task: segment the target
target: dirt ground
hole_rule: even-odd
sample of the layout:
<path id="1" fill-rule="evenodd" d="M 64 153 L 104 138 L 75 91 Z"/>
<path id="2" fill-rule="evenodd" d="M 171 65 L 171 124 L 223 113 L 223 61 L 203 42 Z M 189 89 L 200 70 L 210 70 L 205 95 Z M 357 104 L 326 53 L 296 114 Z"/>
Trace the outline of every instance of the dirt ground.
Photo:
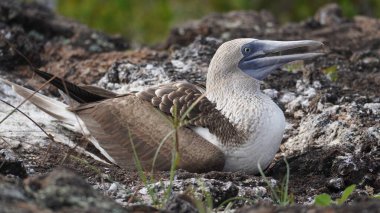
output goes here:
<path id="1" fill-rule="evenodd" d="M 338 5 L 330 4 L 320 9 L 314 16 L 302 22 L 279 25 L 274 15 L 264 11 L 240 11 L 213 15 L 175 27 L 166 41 L 158 46 L 131 49 L 128 41 L 118 37 L 106 35 L 57 15 L 41 5 L 20 3 L 10 0 L 0 1 L 0 77 L 30 87 L 39 88 L 43 81 L 32 75 L 26 62 L 14 49 L 20 50 L 33 65 L 63 77 L 78 84 L 94 84 L 120 93 L 139 90 L 152 85 L 178 80 L 186 80 L 190 82 L 204 82 L 209 61 L 220 44 L 224 41 L 241 37 L 282 40 L 314 39 L 325 43 L 324 55 L 312 61 L 292 64 L 281 69 L 263 82 L 262 88 L 285 112 L 287 123 L 285 135 L 278 154 L 266 172 L 272 185 L 279 186 L 286 172 L 285 156 L 289 164 L 290 172 L 289 192 L 294 198 L 294 207 L 279 207 L 263 177 L 238 173 L 213 172 L 196 174 L 180 170 L 176 172 L 172 195 L 167 203 L 158 210 L 150 206 L 158 207 L 157 201 L 150 196 L 147 188 L 153 189 L 157 195 L 163 195 L 169 176 L 169 172 L 155 172 L 155 181 L 148 186 L 142 183 L 137 171 L 126 171 L 115 166 L 94 160 L 89 153 L 100 154 L 83 137 L 66 129 L 30 104 L 26 104 L 20 109 L 29 116 L 58 141 L 71 141 L 74 145 L 70 147 L 61 143 L 53 142 L 34 124 L 18 111 L 0 124 L 0 212 L 107 212 L 112 209 L 116 212 L 150 211 L 183 212 L 197 212 L 196 199 L 206 200 L 209 193 L 216 210 L 223 211 L 226 206 L 217 207 L 226 200 L 237 197 L 248 198 L 233 201 L 228 208 L 240 209 L 236 212 L 304 212 L 308 209 L 317 212 L 357 212 L 365 209 L 369 212 L 380 212 L 380 201 L 373 198 L 380 190 L 380 19 L 359 16 L 349 19 L 342 16 Z M 356 184 L 356 189 L 348 201 L 349 205 L 320 208 L 311 205 L 316 195 L 327 192 L 335 199 L 341 196 L 343 189 L 352 184 Z M 16 107 L 21 101 L 6 84 L 0 83 L 0 98 Z M 4 103 L 0 103 L 0 119 L 4 117 L 13 109 Z M 52 88 L 43 88 L 42 93 L 58 98 L 58 92 Z M 74 144 L 86 147 L 79 152 Z"/>

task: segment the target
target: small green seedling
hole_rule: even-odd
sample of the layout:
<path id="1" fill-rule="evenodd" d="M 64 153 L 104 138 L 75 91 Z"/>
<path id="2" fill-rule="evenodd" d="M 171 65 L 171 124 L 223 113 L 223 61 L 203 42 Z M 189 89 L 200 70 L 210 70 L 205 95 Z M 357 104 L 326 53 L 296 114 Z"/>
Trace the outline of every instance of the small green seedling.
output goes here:
<path id="1" fill-rule="evenodd" d="M 357 185 L 353 184 L 349 186 L 343 191 L 343 192 L 342 196 L 334 201 L 329 194 L 324 193 L 316 196 L 314 202 L 315 205 L 320 206 L 329 206 L 335 204 L 337 205 L 341 205 L 346 201 L 356 188 L 356 186 Z"/>
<path id="2" fill-rule="evenodd" d="M 327 78 L 333 82 L 337 81 L 338 79 L 338 70 L 336 65 L 328 67 L 324 69 L 323 70 L 324 74 L 328 77 Z"/>
<path id="3" fill-rule="evenodd" d="M 269 180 L 264 173 L 261 167 L 260 162 L 257 164 L 260 175 L 261 175 L 268 186 L 271 192 L 271 196 L 273 200 L 273 201 L 281 206 L 286 206 L 290 204 L 294 203 L 294 198 L 292 194 L 289 194 L 289 187 L 290 167 L 285 157 L 284 161 L 286 165 L 286 174 L 282 182 L 281 186 L 275 187 L 273 187 Z"/>
<path id="4" fill-rule="evenodd" d="M 296 73 L 305 69 L 304 62 L 302 61 L 294 61 L 296 62 L 292 62 L 288 64 L 284 65 L 282 69 L 291 73 Z"/>

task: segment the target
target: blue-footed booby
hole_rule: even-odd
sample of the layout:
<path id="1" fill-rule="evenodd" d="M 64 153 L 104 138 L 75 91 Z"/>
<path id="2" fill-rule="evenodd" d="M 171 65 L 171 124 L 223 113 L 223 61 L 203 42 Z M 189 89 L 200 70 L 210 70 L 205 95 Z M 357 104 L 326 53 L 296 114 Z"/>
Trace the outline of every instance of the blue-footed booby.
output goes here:
<path id="1" fill-rule="evenodd" d="M 152 167 L 152 163 L 157 149 L 161 146 L 156 157 L 155 169 L 164 170 L 170 169 L 172 156 L 173 144 L 171 137 L 160 144 L 173 130 L 172 123 L 168 122 L 168 118 L 185 115 L 186 121 L 178 131 L 178 139 L 180 159 L 178 167 L 193 172 L 203 172 L 212 170 L 241 171 L 248 173 L 258 173 L 258 163 L 263 168 L 267 167 L 278 150 L 282 139 L 285 127 L 285 118 L 283 112 L 271 99 L 260 90 L 260 82 L 282 65 L 297 60 L 311 59 L 322 54 L 318 53 L 305 52 L 296 54 L 285 54 L 285 51 L 299 51 L 300 49 L 322 47 L 322 42 L 309 40 L 293 41 L 275 41 L 244 38 L 225 42 L 217 50 L 210 63 L 207 75 L 206 88 L 184 82 L 171 83 L 149 88 L 140 92 L 121 95 L 93 86 L 78 86 L 46 72 L 34 69 L 36 73 L 65 93 L 75 104 L 66 105 L 51 98 L 38 94 L 33 95 L 29 100 L 38 107 L 64 123 L 84 132 L 94 144 L 108 159 L 123 168 L 134 168 L 133 144 L 143 167 L 147 169 Z M 12 84 L 15 91 L 26 98 L 34 92 L 25 88 Z"/>

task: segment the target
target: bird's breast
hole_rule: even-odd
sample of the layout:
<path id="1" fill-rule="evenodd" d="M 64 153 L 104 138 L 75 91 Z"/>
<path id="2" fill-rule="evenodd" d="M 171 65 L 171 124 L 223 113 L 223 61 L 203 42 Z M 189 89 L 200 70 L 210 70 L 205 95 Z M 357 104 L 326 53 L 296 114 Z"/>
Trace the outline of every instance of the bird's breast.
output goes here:
<path id="1" fill-rule="evenodd" d="M 196 133 L 211 143 L 219 147 L 225 154 L 225 171 L 243 171 L 249 173 L 257 173 L 258 171 L 257 165 L 260 161 L 261 168 L 263 169 L 271 162 L 279 147 L 282 139 L 285 127 L 285 118 L 282 111 L 272 100 L 265 98 L 263 102 L 250 105 L 251 111 L 245 110 L 240 111 L 241 114 L 237 114 L 231 119 L 237 129 L 238 127 L 246 133 L 246 139 L 237 146 L 230 146 L 225 144 L 219 139 L 217 135 L 211 134 L 208 128 L 198 127 L 192 128 Z M 234 115 L 231 112 L 230 115 Z"/>
<path id="2" fill-rule="evenodd" d="M 224 149 L 226 160 L 224 171 L 243 171 L 249 173 L 258 173 L 258 163 L 260 163 L 261 168 L 264 169 L 270 164 L 278 150 L 282 139 L 285 127 L 285 118 L 281 109 L 272 101 L 265 103 L 265 107 L 261 108 L 259 113 L 253 126 L 254 127 L 250 133 L 245 143 L 236 148 Z"/>

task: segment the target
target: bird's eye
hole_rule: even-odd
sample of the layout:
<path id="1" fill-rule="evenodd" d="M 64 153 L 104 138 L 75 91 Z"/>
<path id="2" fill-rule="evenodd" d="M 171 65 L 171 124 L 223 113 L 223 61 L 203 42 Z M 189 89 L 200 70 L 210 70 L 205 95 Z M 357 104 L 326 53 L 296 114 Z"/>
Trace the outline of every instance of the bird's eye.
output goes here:
<path id="1" fill-rule="evenodd" d="M 245 49 L 244 47 L 244 52 L 247 53 L 248 53 L 252 50 L 251 49 L 246 47 Z"/>

